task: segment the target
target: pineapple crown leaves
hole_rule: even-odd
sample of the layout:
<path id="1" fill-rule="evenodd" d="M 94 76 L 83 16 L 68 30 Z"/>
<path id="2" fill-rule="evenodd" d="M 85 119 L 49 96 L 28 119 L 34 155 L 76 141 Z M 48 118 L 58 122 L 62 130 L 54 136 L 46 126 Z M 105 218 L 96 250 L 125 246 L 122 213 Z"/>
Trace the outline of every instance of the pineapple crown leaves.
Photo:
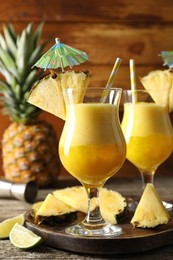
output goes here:
<path id="1" fill-rule="evenodd" d="M 12 121 L 24 123 L 28 123 L 36 118 L 40 114 L 40 109 L 30 104 L 26 101 L 30 90 L 33 84 L 41 77 L 42 71 L 38 71 L 36 68 L 32 68 L 36 61 L 40 58 L 47 43 L 47 41 L 42 42 L 44 43 L 39 43 L 42 34 L 44 23 L 40 23 L 35 31 L 33 31 L 33 24 L 29 23 L 26 28 L 22 31 L 20 35 L 17 35 L 11 23 L 3 26 L 3 34 L 0 33 L 0 74 L 3 76 L 0 80 L 0 92 L 1 96 L 0 101 L 4 109 L 3 110 L 4 113 L 9 115 Z"/>

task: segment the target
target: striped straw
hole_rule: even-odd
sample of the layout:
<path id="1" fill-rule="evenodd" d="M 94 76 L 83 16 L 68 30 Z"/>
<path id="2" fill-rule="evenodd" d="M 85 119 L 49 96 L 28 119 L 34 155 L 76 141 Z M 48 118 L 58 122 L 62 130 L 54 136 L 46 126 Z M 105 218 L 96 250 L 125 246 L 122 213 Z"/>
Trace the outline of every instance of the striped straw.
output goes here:
<path id="1" fill-rule="evenodd" d="M 130 64 L 130 78 L 131 82 L 132 98 L 132 102 L 135 103 L 137 102 L 135 92 L 136 88 L 136 84 L 135 69 L 135 61 L 132 59 L 131 58 L 129 62 Z"/>
<path id="2" fill-rule="evenodd" d="M 106 85 L 105 90 L 101 98 L 100 102 L 103 103 L 105 102 L 110 89 L 112 87 L 114 80 L 119 68 L 120 64 L 122 60 L 121 58 L 117 58 L 115 62 L 111 73 L 109 77 L 108 81 Z"/>

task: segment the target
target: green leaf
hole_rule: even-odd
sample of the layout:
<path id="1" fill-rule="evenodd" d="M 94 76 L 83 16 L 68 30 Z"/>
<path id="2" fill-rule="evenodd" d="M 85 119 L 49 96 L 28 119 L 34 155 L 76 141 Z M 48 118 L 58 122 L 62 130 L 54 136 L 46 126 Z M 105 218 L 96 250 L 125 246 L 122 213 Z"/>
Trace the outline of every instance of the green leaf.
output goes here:
<path id="1" fill-rule="evenodd" d="M 9 72 L 6 70 L 0 60 L 0 72 L 5 78 L 8 84 L 10 85 L 11 80 L 11 76 Z"/>
<path id="2" fill-rule="evenodd" d="M 36 81 L 38 78 L 38 74 L 36 70 L 33 70 L 28 76 L 25 80 L 24 84 L 23 85 L 23 91 L 24 93 L 29 90 L 30 90 L 32 86 Z"/>
<path id="3" fill-rule="evenodd" d="M 33 43 L 31 37 L 28 35 L 26 30 L 24 30 L 21 35 L 20 39 L 18 41 L 18 46 L 16 56 L 16 63 L 18 68 L 18 72 L 20 76 L 20 78 L 24 79 L 25 78 L 27 73 L 31 68 L 29 66 L 28 62 L 31 55 L 33 51 Z"/>
<path id="4" fill-rule="evenodd" d="M 20 38 L 18 38 L 17 45 L 16 61 L 17 66 L 20 70 L 21 69 L 24 67 L 26 60 L 26 49 L 28 44 L 27 43 L 27 34 L 25 29 L 22 33 Z"/>
<path id="5" fill-rule="evenodd" d="M 28 62 L 30 67 L 32 67 L 41 56 L 43 50 L 43 46 L 41 45 L 37 46 L 36 48 L 31 55 Z"/>
<path id="6" fill-rule="evenodd" d="M 8 26 L 10 33 L 14 40 L 15 41 L 17 37 L 16 33 L 15 33 L 13 25 L 10 23 L 8 23 Z"/>
<path id="7" fill-rule="evenodd" d="M 18 84 L 17 84 L 13 87 L 13 91 L 14 93 L 15 99 L 20 101 L 21 97 L 21 95 L 22 87 Z"/>
<path id="8" fill-rule="evenodd" d="M 38 25 L 37 29 L 34 34 L 34 44 L 36 47 L 41 37 L 44 25 L 44 22 L 42 22 Z"/>
<path id="9" fill-rule="evenodd" d="M 35 112 L 36 108 L 36 107 L 30 105 L 29 107 L 28 105 L 27 109 L 25 105 L 25 110 L 24 110 L 26 115 L 30 115 L 31 113 Z"/>
<path id="10" fill-rule="evenodd" d="M 18 78 L 18 76 L 16 70 L 16 65 L 14 61 L 9 52 L 4 50 L 0 48 L 0 59 L 3 64 L 5 68 L 6 69 L 10 72 L 17 78 Z"/>
<path id="11" fill-rule="evenodd" d="M 9 90 L 9 86 L 8 83 L 1 79 L 0 80 L 0 89 L 1 93 L 7 90 L 8 88 Z"/>
<path id="12" fill-rule="evenodd" d="M 5 40 L 3 36 L 2 35 L 1 33 L 0 36 L 0 45 L 3 50 L 7 51 L 7 45 Z"/>
<path id="13" fill-rule="evenodd" d="M 29 23 L 26 28 L 26 30 L 27 34 L 32 35 L 33 35 L 32 31 L 33 25 L 33 23 Z"/>
<path id="14" fill-rule="evenodd" d="M 33 30 L 33 24 L 31 23 L 29 23 L 26 29 L 28 44 L 30 49 L 28 50 L 29 56 L 30 58 L 30 56 L 34 51 L 36 46 L 34 44 L 34 36 L 32 28 Z"/>
<path id="15" fill-rule="evenodd" d="M 3 25 L 3 30 L 6 42 L 7 43 L 8 49 L 12 55 L 13 57 L 13 59 L 16 55 L 17 48 L 16 47 L 16 37 L 14 38 L 10 31 L 9 26 Z"/>
<path id="16" fill-rule="evenodd" d="M 35 69 L 31 69 L 32 65 L 41 57 L 44 48 L 47 43 L 46 40 L 43 44 L 39 44 L 43 28 L 44 23 L 40 23 L 34 33 L 33 28 L 33 24 L 29 23 L 25 29 L 18 36 L 15 32 L 13 27 L 10 23 L 4 26 L 4 36 L 0 33 L 0 72 L 5 78 L 5 80 L 0 80 L 0 92 L 3 96 L 0 96 L 0 98 L 2 97 L 1 102 L 3 102 L 4 110 L 8 113 L 12 120 L 19 122 L 28 122 L 35 119 L 41 111 L 41 110 L 34 106 L 32 106 L 26 101 L 30 90 L 33 84 L 40 78 L 43 71 Z"/>

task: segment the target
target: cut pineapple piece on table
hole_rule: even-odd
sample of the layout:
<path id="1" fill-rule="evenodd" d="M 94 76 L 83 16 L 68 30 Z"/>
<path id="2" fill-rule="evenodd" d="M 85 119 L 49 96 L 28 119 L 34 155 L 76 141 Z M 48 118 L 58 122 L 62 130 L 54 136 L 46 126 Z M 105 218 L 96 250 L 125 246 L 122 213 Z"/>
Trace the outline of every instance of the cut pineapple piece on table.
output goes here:
<path id="1" fill-rule="evenodd" d="M 101 214 L 105 221 L 111 224 L 116 224 L 117 222 L 117 216 L 124 212 L 124 210 L 127 206 L 127 204 L 126 200 L 120 193 L 103 188 L 100 193 L 100 206 Z"/>
<path id="2" fill-rule="evenodd" d="M 90 73 L 87 71 L 76 72 L 74 71 L 67 71 L 64 73 L 60 73 L 52 72 L 50 75 L 46 76 L 35 84 L 32 88 L 31 90 L 27 101 L 33 105 L 37 106 L 38 107 L 63 119 L 65 119 L 66 114 L 64 97 L 62 91 L 63 88 L 87 88 L 89 84 L 90 78 Z M 76 97 L 75 103 L 81 102 L 83 97 L 83 93 L 79 91 L 79 93 Z"/>
<path id="3" fill-rule="evenodd" d="M 127 205 L 127 204 L 124 197 L 119 193 L 114 191 L 110 191 L 105 188 L 100 190 L 100 207 L 102 216 L 105 220 L 106 221 L 112 224 L 113 224 L 117 223 L 116 216 L 123 212 Z M 76 186 L 76 187 L 67 188 L 59 190 L 54 191 L 53 194 L 59 199 L 75 208 L 77 211 L 81 211 L 82 212 L 87 213 L 88 204 L 87 195 L 86 191 L 85 191 L 84 187 L 80 186 Z M 94 210 L 98 204 L 97 199 L 92 199 L 91 202 L 91 210 Z"/>
<path id="4" fill-rule="evenodd" d="M 163 70 L 165 71 L 159 70 L 154 70 L 156 71 L 151 71 L 148 75 L 140 79 L 145 89 L 150 92 L 151 95 L 154 101 L 158 104 L 167 108 L 169 112 L 173 111 L 173 99 L 171 95 L 171 94 L 173 91 L 173 72 L 172 72 L 169 70 Z"/>
<path id="5" fill-rule="evenodd" d="M 42 238 L 26 228 L 17 223 L 16 223 L 12 229 L 9 236 L 11 242 L 15 247 L 23 249 L 27 249 L 35 247 L 35 246 L 40 244 L 43 241 Z"/>
<path id="6" fill-rule="evenodd" d="M 23 225 L 25 221 L 25 219 L 24 214 L 20 214 L 22 215 L 19 215 L 15 217 L 7 219 L 0 223 L 0 239 L 8 238 L 11 230 L 16 223 L 21 224 L 19 225 Z"/>
<path id="7" fill-rule="evenodd" d="M 163 204 L 160 197 L 153 184 L 147 184 L 147 185 L 143 193 L 134 215 L 131 221 L 131 222 L 135 227 L 148 228 L 153 228 L 157 226 L 162 224 L 166 224 L 169 221 L 170 217 L 169 213 L 167 211 L 163 205 Z"/>
<path id="8" fill-rule="evenodd" d="M 88 200 L 86 190 L 81 186 L 76 186 L 74 187 L 69 187 L 64 189 L 60 189 L 53 192 L 54 196 L 59 199 L 63 201 L 65 203 L 71 206 L 77 210 L 78 211 L 80 211 L 84 213 L 87 213 L 88 205 Z M 97 201 L 96 199 L 92 199 L 90 203 L 91 207 L 91 211 L 95 209 L 97 205 Z"/>
<path id="9" fill-rule="evenodd" d="M 36 214 L 40 208 L 43 203 L 43 201 L 38 201 L 40 202 L 35 202 L 32 206 L 30 213 L 30 214 L 34 219 L 36 215 Z"/>
<path id="10" fill-rule="evenodd" d="M 58 222 L 65 221 L 66 219 L 66 215 L 67 215 L 76 211 L 75 209 L 57 198 L 53 195 L 52 194 L 48 194 L 44 201 L 41 205 L 37 211 L 35 215 L 35 220 L 37 224 L 41 224 L 45 219 L 46 216 L 46 218 L 51 217 L 56 217 L 56 221 Z M 68 215 L 67 218 L 68 220 Z"/>

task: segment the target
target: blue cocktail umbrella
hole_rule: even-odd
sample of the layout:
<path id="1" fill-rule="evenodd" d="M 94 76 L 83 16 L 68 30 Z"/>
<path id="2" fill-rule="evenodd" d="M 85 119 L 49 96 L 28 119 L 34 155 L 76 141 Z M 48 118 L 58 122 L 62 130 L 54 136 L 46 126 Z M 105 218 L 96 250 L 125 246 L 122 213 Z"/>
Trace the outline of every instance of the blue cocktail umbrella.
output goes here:
<path id="1" fill-rule="evenodd" d="M 34 66 L 45 69 L 54 69 L 61 68 L 64 73 L 64 68 L 69 66 L 71 68 L 76 65 L 78 65 L 88 60 L 88 56 L 85 52 L 59 42 L 61 41 L 57 37 L 55 40 L 56 43 L 34 64 Z"/>
<path id="2" fill-rule="evenodd" d="M 164 65 L 165 67 L 165 65 L 169 67 L 170 69 L 173 68 L 173 51 L 161 51 L 161 55 L 164 62 L 163 66 Z"/>

